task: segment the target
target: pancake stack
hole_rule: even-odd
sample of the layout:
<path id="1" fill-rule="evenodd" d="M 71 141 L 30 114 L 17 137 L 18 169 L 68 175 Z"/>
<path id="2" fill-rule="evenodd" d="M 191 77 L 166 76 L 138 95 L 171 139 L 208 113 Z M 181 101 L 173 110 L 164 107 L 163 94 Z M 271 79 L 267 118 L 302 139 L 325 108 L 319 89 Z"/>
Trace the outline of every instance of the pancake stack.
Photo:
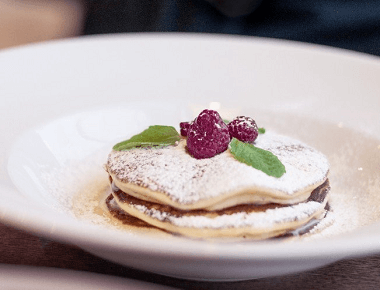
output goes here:
<path id="1" fill-rule="evenodd" d="M 140 221 L 142 225 L 148 225 L 175 234 L 196 238 L 242 238 L 263 239 L 305 232 L 324 218 L 328 209 L 328 200 L 330 187 L 328 182 L 329 162 L 323 154 L 303 143 L 291 138 L 268 132 L 256 139 L 255 146 L 271 152 L 276 155 L 286 168 L 286 173 L 279 178 L 273 177 L 235 159 L 228 150 L 211 158 L 201 159 L 193 158 L 187 151 L 185 138 L 177 144 L 160 148 L 137 148 L 125 151 L 112 151 L 109 155 L 105 168 L 109 175 L 112 191 L 111 195 L 106 199 L 108 209 L 116 218 L 131 216 Z"/>

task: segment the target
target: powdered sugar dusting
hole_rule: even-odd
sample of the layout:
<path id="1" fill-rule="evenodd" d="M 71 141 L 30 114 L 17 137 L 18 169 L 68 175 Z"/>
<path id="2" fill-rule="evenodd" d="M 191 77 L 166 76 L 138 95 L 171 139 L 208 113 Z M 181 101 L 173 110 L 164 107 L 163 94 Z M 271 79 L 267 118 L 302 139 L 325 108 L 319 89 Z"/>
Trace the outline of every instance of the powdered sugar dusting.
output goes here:
<path id="1" fill-rule="evenodd" d="M 230 193 L 232 191 L 240 191 L 252 188 L 261 188 L 278 192 L 290 197 L 307 187 L 321 184 L 326 178 L 329 168 L 328 159 L 321 153 L 299 141 L 283 136 L 268 132 L 259 137 L 255 142 L 255 146 L 270 151 L 277 156 L 285 166 L 286 172 L 281 178 L 270 177 L 264 173 L 238 161 L 227 151 L 212 158 L 204 159 L 195 159 L 186 152 L 185 141 L 181 141 L 178 146 L 172 146 L 163 148 L 137 149 L 126 151 L 111 151 L 107 163 L 108 171 L 116 178 L 121 181 L 130 183 L 163 193 L 174 201 L 184 204 L 188 204 Z"/>

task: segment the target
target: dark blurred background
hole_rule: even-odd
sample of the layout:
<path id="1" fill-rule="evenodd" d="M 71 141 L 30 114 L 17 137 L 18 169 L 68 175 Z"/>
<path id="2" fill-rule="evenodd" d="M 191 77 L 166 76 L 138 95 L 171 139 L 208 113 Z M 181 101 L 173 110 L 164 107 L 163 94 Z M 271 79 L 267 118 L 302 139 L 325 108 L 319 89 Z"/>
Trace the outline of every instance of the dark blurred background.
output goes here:
<path id="1" fill-rule="evenodd" d="M 9 47 L 32 42 L 83 35 L 128 32 L 188 32 L 248 35 L 292 40 L 320 44 L 363 52 L 380 56 L 380 1 L 336 0 L 185 0 L 0 0 L 0 48 Z"/>

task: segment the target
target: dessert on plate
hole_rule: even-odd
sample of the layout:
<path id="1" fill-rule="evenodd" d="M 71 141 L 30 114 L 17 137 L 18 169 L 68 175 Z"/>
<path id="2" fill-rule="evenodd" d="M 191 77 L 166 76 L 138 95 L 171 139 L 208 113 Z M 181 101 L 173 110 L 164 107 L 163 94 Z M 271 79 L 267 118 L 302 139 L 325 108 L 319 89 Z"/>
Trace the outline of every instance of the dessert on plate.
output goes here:
<path id="1" fill-rule="evenodd" d="M 152 126 L 140 134 L 115 145 L 109 155 L 105 167 L 109 175 L 112 191 L 106 201 L 109 211 L 117 218 L 131 216 L 140 221 L 142 225 L 154 227 L 175 234 L 197 238 L 241 238 L 264 239 L 274 237 L 299 234 L 306 232 L 324 218 L 329 208 L 328 201 L 330 188 L 328 179 L 329 165 L 327 158 L 321 153 L 309 146 L 297 140 L 258 128 L 253 118 L 239 116 L 227 124 L 216 111 L 204 110 L 191 122 L 181 122 L 181 136 L 173 127 L 163 126 Z"/>

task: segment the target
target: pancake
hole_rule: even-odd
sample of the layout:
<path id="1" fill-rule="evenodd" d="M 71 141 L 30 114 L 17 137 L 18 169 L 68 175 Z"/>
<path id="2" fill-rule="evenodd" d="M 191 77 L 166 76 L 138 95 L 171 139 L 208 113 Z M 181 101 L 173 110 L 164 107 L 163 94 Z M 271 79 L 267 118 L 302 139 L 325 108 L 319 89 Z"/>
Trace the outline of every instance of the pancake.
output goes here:
<path id="1" fill-rule="evenodd" d="M 244 238 L 263 239 L 284 235 L 294 231 L 306 225 L 315 226 L 318 221 L 325 217 L 327 210 L 328 195 L 330 188 L 328 180 L 314 190 L 307 201 L 293 205 L 268 204 L 264 205 L 248 204 L 239 205 L 221 210 L 211 211 L 201 209 L 199 210 L 185 211 L 176 209 L 169 206 L 150 202 L 138 199 L 122 191 L 112 182 L 112 193 L 107 200 L 107 206 L 113 215 L 121 220 L 125 220 L 144 227 L 155 227 L 168 232 L 195 238 L 246 237 Z"/>
<path id="2" fill-rule="evenodd" d="M 109 175 L 112 186 L 112 194 L 107 200 L 108 209 L 119 219 L 133 217 L 147 225 L 173 233 L 195 238 L 244 237 L 262 239 L 284 235 L 311 224 L 314 225 L 326 215 L 330 187 L 328 181 L 329 163 L 325 156 L 313 148 L 295 139 L 268 132 L 259 137 L 254 145 L 275 154 L 286 168 L 286 173 L 278 179 L 236 160 L 228 150 L 211 158 L 199 159 L 191 158 L 186 149 L 186 140 L 182 139 L 177 145 L 160 148 L 137 148 L 126 151 L 113 151 L 109 154 L 105 168 Z"/>

